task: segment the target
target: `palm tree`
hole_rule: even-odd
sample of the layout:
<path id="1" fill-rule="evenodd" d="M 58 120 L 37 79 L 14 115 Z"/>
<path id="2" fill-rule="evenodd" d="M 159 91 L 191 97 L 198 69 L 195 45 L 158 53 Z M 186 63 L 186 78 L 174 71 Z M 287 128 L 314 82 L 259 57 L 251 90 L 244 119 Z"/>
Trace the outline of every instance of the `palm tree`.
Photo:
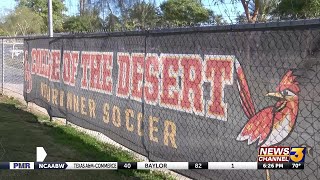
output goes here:
<path id="1" fill-rule="evenodd" d="M 239 14 L 236 19 L 236 22 L 240 24 L 245 23 L 247 23 L 247 19 L 245 15 L 243 14 Z"/>
<path id="2" fill-rule="evenodd" d="M 121 23 L 119 18 L 115 15 L 111 13 L 106 17 L 105 22 L 106 22 L 105 26 L 108 30 L 113 31 L 115 31 L 120 30 L 121 26 Z"/>
<path id="3" fill-rule="evenodd" d="M 280 0 L 259 0 L 259 4 L 258 2 L 259 8 L 259 12 L 257 16 L 257 20 L 256 21 L 260 22 L 264 22 L 266 21 L 271 17 L 267 17 L 277 8 L 277 6 L 280 2 Z M 250 1 L 249 6 L 250 12 L 253 13 L 256 8 L 256 6 L 255 8 L 256 3 L 252 1 Z"/>
<path id="4" fill-rule="evenodd" d="M 211 10 L 209 10 L 209 18 L 210 24 L 218 25 L 222 25 L 227 23 L 226 22 L 223 17 L 222 15 L 217 15 Z"/>
<path id="5" fill-rule="evenodd" d="M 214 17 L 214 21 L 216 25 L 221 25 L 226 24 L 226 22 L 223 17 L 222 15 L 217 15 Z"/>
<path id="6" fill-rule="evenodd" d="M 159 19 L 158 13 L 157 9 L 154 4 L 150 3 L 147 3 L 143 1 L 142 2 L 138 2 L 134 4 L 132 8 L 129 10 L 128 15 L 128 22 L 133 26 L 136 28 L 138 27 L 141 28 L 154 27 L 157 23 Z"/>

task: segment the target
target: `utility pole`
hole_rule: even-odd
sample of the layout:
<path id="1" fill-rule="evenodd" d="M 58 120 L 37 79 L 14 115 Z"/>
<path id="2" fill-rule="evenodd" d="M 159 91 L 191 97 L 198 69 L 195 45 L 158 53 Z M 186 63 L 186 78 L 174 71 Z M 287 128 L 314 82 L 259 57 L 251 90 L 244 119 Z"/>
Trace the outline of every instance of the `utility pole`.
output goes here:
<path id="1" fill-rule="evenodd" d="M 88 3 L 87 0 L 80 0 L 79 3 L 79 11 L 80 15 L 83 15 L 84 12 Z"/>
<path id="2" fill-rule="evenodd" d="M 3 96 L 4 92 L 4 39 L 2 39 L 2 55 L 1 64 L 2 62 L 1 69 L 2 76 L 1 85 L 2 85 L 1 88 L 2 88 L 1 93 Z"/>
<path id="3" fill-rule="evenodd" d="M 53 37 L 53 25 L 52 10 L 52 0 L 48 0 L 48 29 L 49 37 Z"/>

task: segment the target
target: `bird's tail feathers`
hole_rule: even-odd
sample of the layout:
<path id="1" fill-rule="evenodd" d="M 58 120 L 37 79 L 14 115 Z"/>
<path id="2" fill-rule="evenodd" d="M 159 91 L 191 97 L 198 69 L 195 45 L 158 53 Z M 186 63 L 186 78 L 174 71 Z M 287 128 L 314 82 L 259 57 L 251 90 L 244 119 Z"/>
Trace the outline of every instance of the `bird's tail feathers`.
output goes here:
<path id="1" fill-rule="evenodd" d="M 253 117 L 256 113 L 253 101 L 252 100 L 249 87 L 247 81 L 246 77 L 242 68 L 238 60 L 235 60 L 235 64 L 237 76 L 237 84 L 239 91 L 241 104 L 245 114 L 249 118 Z"/>

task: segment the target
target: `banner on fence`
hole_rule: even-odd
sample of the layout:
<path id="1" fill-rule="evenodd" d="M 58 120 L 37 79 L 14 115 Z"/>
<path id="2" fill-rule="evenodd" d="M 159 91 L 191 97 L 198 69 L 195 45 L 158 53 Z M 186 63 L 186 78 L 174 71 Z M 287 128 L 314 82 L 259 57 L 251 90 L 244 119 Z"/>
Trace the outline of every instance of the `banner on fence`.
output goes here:
<path id="1" fill-rule="evenodd" d="M 318 37 L 313 37 L 313 33 L 308 33 L 302 30 L 282 31 L 263 31 L 204 33 L 188 33 L 141 36 L 131 36 L 87 38 L 30 39 L 25 41 L 25 99 L 46 108 L 51 116 L 62 117 L 75 124 L 104 133 L 117 142 L 156 161 L 212 161 L 231 162 L 238 161 L 247 162 L 256 161 L 259 147 L 279 145 L 290 146 L 304 145 L 311 148 L 315 145 L 315 127 L 311 125 L 316 122 L 319 111 L 316 107 L 315 95 L 319 82 L 317 65 L 310 66 L 310 62 L 314 64 L 317 52 L 310 53 Z M 216 173 L 203 171 L 178 171 L 194 178 L 216 178 L 229 179 L 242 177 L 244 179 L 265 176 L 260 172 L 252 172 L 240 175 L 232 172 L 222 172 Z M 317 165 L 315 160 L 307 157 L 305 167 Z M 297 176 L 297 172 L 289 172 L 287 177 Z M 306 170 L 308 176 L 314 175 L 312 171 Z M 278 171 L 274 176 L 284 176 Z"/>

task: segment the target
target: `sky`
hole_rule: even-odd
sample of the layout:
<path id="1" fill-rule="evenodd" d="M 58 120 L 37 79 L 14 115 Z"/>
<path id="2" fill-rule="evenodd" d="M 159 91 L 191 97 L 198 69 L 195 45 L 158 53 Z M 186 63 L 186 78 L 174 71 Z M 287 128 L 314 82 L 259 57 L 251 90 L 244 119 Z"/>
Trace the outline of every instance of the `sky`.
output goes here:
<path id="1" fill-rule="evenodd" d="M 14 8 L 16 4 L 15 0 L 0 0 L 0 11 L 1 15 L 3 15 L 7 13 L 11 10 L 14 9 Z"/>
<path id="2" fill-rule="evenodd" d="M 236 18 L 238 13 L 242 13 L 243 12 L 243 8 L 240 2 L 234 5 L 230 3 L 226 0 L 227 3 L 224 5 L 216 5 L 212 2 L 215 0 L 202 0 L 202 2 L 206 8 L 213 10 L 216 14 L 222 14 L 224 18 L 225 19 L 229 22 L 232 22 Z M 15 0 L 0 0 L 0 15 L 4 15 L 13 10 L 16 4 Z M 73 15 L 77 13 L 78 11 L 78 4 L 79 0 L 64 0 L 68 9 L 67 15 Z M 156 0 L 157 5 L 159 5 L 165 0 Z"/>

